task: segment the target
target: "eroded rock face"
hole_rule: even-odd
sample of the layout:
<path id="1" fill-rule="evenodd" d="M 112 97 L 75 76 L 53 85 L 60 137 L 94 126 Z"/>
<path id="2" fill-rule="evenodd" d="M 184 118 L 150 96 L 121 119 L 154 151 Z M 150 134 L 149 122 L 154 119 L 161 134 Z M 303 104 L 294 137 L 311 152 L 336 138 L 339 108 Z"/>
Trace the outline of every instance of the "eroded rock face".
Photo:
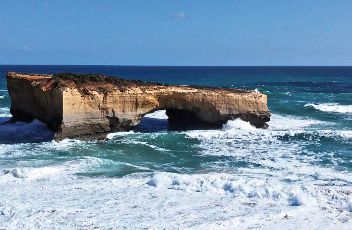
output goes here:
<path id="1" fill-rule="evenodd" d="M 105 136 L 109 132 L 129 130 L 138 124 L 144 115 L 159 110 L 166 110 L 170 120 L 179 122 L 185 119 L 185 116 L 203 122 L 214 124 L 221 124 L 230 119 L 240 118 L 258 127 L 266 127 L 266 122 L 270 121 L 270 113 L 267 106 L 267 96 L 258 92 L 229 89 L 180 86 L 172 86 L 113 78 L 97 75 L 88 75 L 62 74 L 50 75 L 24 74 L 9 72 L 7 76 L 9 93 L 11 98 L 11 112 L 15 119 L 26 119 L 35 118 L 43 121 L 56 132 L 55 138 L 60 139 L 68 137 L 89 138 L 93 139 Z"/>

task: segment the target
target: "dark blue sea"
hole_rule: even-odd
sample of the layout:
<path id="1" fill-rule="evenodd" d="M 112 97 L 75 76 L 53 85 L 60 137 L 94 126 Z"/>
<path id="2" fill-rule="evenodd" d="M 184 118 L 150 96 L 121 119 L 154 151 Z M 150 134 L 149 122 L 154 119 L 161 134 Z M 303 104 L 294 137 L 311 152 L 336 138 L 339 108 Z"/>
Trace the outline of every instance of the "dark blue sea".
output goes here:
<path id="1" fill-rule="evenodd" d="M 108 134 L 108 141 L 85 141 L 68 139 L 58 142 L 52 141 L 53 133 L 38 121 L 0 125 L 0 228 L 47 228 L 54 225 L 64 228 L 188 228 L 202 229 L 213 228 L 237 229 L 256 228 L 269 228 L 278 229 L 296 227 L 298 222 L 303 229 L 351 229 L 352 222 L 352 67 L 150 67 L 128 66 L 4 66 L 0 67 L 0 123 L 8 120 L 11 116 L 9 111 L 11 104 L 6 85 L 6 72 L 11 71 L 30 73 L 97 73 L 111 76 L 180 85 L 197 85 L 236 88 L 255 90 L 268 95 L 268 105 L 272 114 L 268 129 L 256 129 L 246 122 L 239 120 L 228 121 L 222 128 L 214 130 L 170 130 L 165 111 L 158 111 L 145 117 L 140 125 L 130 132 Z"/>

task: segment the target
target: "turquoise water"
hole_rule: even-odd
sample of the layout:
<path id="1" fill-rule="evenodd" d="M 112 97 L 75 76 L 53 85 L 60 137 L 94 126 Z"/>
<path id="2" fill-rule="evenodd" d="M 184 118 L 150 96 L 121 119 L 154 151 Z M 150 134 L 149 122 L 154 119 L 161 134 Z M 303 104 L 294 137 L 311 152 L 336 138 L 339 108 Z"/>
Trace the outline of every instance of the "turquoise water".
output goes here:
<path id="1" fill-rule="evenodd" d="M 250 143 L 252 154 L 257 155 L 262 151 L 270 157 L 269 152 L 293 144 L 299 146 L 295 154 L 306 156 L 314 156 L 312 164 L 352 172 L 352 68 L 346 67 L 223 67 L 130 67 L 93 66 L 0 66 L 1 119 L 5 120 L 9 115 L 10 100 L 6 88 L 5 72 L 10 71 L 44 73 L 65 72 L 98 73 L 128 78 L 172 84 L 205 85 L 223 87 L 245 88 L 262 92 L 268 95 L 270 111 L 274 114 L 271 121 L 275 122 L 276 114 L 282 122 L 291 125 L 293 121 L 300 125 L 300 120 L 313 121 L 314 125 L 304 128 L 308 130 L 291 134 L 286 132 L 275 137 L 280 146 L 272 146 L 264 140 L 256 146 L 250 139 L 231 140 L 223 151 L 228 149 L 229 153 L 217 154 L 204 154 L 213 151 L 206 149 L 200 138 L 192 138 L 184 131 L 169 131 L 168 123 L 165 117 L 144 119 L 141 125 L 132 133 L 117 137 L 105 142 L 83 142 L 79 144 L 75 144 L 68 141 L 70 148 L 58 149 L 47 151 L 43 146 L 47 143 L 25 143 L 32 142 L 48 141 L 53 137 L 43 124 L 14 124 L 1 127 L 0 142 L 5 143 L 3 149 L 11 149 L 11 153 L 1 150 L 1 167 L 46 166 L 53 164 L 57 164 L 74 159 L 89 157 L 101 159 L 103 163 L 81 174 L 92 176 L 114 176 L 118 177 L 137 172 L 165 171 L 179 173 L 193 173 L 204 170 L 215 171 L 234 170 L 240 167 L 266 167 L 246 156 L 233 156 L 230 151 L 235 151 Z"/>
<path id="2" fill-rule="evenodd" d="M 179 130 L 169 127 L 165 111 L 159 111 L 145 116 L 141 124 L 129 132 L 107 134 L 108 141 L 84 141 L 68 139 L 58 142 L 52 141 L 53 133 L 38 121 L 0 125 L 0 222 L 0 228 L 50 228 L 54 225 L 66 228 L 117 228 L 179 228 L 194 227 L 202 229 L 209 227 L 268 228 L 272 226 L 281 229 L 287 226 L 313 229 L 350 228 L 352 216 L 352 67 L 128 67 L 106 66 L 0 66 L 0 122 L 10 119 L 10 99 L 7 92 L 5 75 L 7 71 L 38 73 L 72 72 L 81 73 L 96 73 L 133 79 L 183 85 L 202 85 L 257 90 L 268 95 L 268 104 L 272 114 L 268 130 L 256 129 L 246 122 L 239 120 L 229 121 L 220 129 Z"/>

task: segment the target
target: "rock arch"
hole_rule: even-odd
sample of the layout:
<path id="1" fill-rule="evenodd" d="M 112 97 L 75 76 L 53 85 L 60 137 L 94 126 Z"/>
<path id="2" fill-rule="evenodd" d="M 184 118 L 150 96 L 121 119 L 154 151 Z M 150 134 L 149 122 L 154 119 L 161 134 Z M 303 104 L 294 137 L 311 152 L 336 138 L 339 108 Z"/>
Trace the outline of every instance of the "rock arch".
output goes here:
<path id="1" fill-rule="evenodd" d="M 56 139 L 70 137 L 87 138 L 91 139 L 103 137 L 109 132 L 124 131 L 131 129 L 139 123 L 144 115 L 157 110 L 166 110 L 170 120 L 179 121 L 189 118 L 212 124 L 221 124 L 230 119 L 239 118 L 249 122 L 257 127 L 265 127 L 270 118 L 270 113 L 267 106 L 267 96 L 257 92 L 242 90 L 184 86 L 174 86 L 119 79 L 96 75 L 59 74 L 55 75 L 22 74 L 16 73 L 8 73 L 8 86 L 11 99 L 11 110 L 16 119 L 21 113 L 46 122 L 56 133 Z"/>

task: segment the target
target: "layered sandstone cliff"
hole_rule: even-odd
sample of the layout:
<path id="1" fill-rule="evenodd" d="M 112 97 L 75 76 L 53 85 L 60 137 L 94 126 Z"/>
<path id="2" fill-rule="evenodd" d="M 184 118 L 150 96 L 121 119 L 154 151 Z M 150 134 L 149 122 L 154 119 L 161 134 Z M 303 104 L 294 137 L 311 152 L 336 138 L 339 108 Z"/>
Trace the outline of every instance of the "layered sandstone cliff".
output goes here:
<path id="1" fill-rule="evenodd" d="M 220 125 L 230 119 L 240 118 L 258 127 L 265 127 L 270 118 L 270 113 L 267 106 L 267 96 L 258 92 L 229 89 L 163 85 L 159 84 L 125 80 L 97 75 L 58 74 L 52 75 L 24 74 L 9 72 L 7 76 L 9 93 L 11 98 L 11 112 L 15 119 L 28 119 L 35 118 L 44 122 L 56 132 L 56 139 L 61 139 L 67 137 L 95 138 L 100 137 L 109 132 L 129 130 L 138 124 L 144 115 L 159 110 L 166 110 L 171 122 L 178 122 L 191 119 L 197 121 Z"/>

